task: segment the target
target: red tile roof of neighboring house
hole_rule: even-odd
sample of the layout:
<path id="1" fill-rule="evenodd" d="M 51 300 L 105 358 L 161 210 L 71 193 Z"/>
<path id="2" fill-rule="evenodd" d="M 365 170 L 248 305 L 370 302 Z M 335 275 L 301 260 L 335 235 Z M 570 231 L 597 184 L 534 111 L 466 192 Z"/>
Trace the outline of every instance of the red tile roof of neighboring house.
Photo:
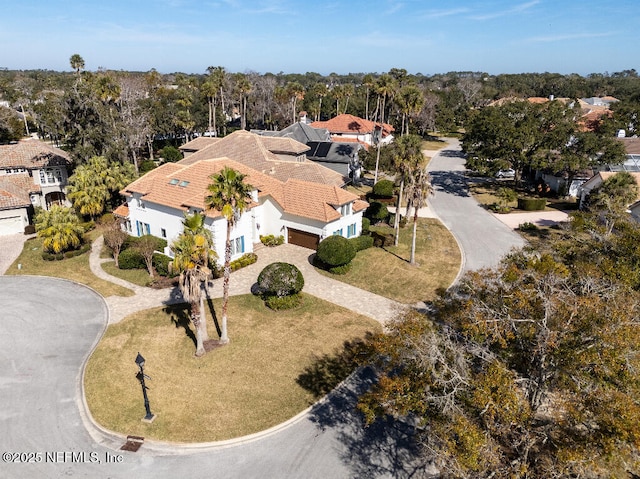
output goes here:
<path id="1" fill-rule="evenodd" d="M 316 128 L 325 128 L 332 134 L 371 134 L 379 127 L 380 123 L 364 119 L 348 114 L 342 114 L 326 121 L 317 121 L 310 124 L 311 127 Z M 385 123 L 383 125 L 383 137 L 393 132 L 394 130 L 392 125 Z"/>
<path id="2" fill-rule="evenodd" d="M 179 147 L 180 150 L 185 151 L 198 151 L 220 140 L 222 138 L 214 137 L 201 136 L 201 137 L 196 138 Z"/>
<path id="3" fill-rule="evenodd" d="M 67 166 L 71 164 L 71 160 L 67 153 L 60 149 L 52 146 L 38 139 L 25 139 L 18 142 L 4 145 L 0 145 L 0 168 L 17 167 L 22 167 L 30 169 L 38 169 L 45 166 Z"/>
<path id="4" fill-rule="evenodd" d="M 167 163 L 151 171 L 126 187 L 121 193 L 127 196 L 136 193 L 142 194 L 142 200 L 181 210 L 192 208 L 205 210 L 205 198 L 207 194 L 207 186 L 211 183 L 210 176 L 219 172 L 226 166 L 234 169 L 246 175 L 246 182 L 258 190 L 258 197 L 271 196 L 275 202 L 281 206 L 284 212 L 303 217 L 328 222 L 339 218 L 340 214 L 332 206 L 339 206 L 354 201 L 354 211 L 359 211 L 367 207 L 367 203 L 360 200 L 354 194 L 335 186 L 294 179 L 283 182 L 269 175 L 255 170 L 239 162 L 224 157 L 213 160 L 201 160 L 191 164 Z M 220 211 L 208 210 L 205 215 L 212 217 L 220 216 Z M 125 213 L 125 209 L 117 211 L 122 217 Z"/>
<path id="5" fill-rule="evenodd" d="M 119 206 L 114 210 L 113 211 L 113 215 L 118 217 L 127 218 L 129 215 L 129 211 L 128 204 L 123 204 Z"/>
<path id="6" fill-rule="evenodd" d="M 212 143 L 177 163 L 179 165 L 188 165 L 199 161 L 220 158 L 228 158 L 243 164 L 252 169 L 269 175 L 283 182 L 291 178 L 305 180 L 329 185 L 342 186 L 345 182 L 341 174 L 307 159 L 296 162 L 295 155 L 300 154 L 303 147 L 305 151 L 309 148 L 301 144 L 295 146 L 296 150 L 290 153 L 295 156 L 290 160 L 286 160 L 270 151 L 266 144 L 273 146 L 277 142 L 269 143 L 273 138 L 260 136 L 244 130 L 239 130 Z M 278 141 L 277 146 L 282 147 L 288 145 L 292 147 L 299 143 L 291 139 L 285 139 L 287 143 Z"/>

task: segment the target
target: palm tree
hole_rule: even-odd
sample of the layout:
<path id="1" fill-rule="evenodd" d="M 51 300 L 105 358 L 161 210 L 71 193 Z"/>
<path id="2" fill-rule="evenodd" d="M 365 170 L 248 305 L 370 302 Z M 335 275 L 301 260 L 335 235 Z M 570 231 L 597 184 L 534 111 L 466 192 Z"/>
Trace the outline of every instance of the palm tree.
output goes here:
<path id="1" fill-rule="evenodd" d="M 296 123 L 297 111 L 297 105 L 298 101 L 302 101 L 305 96 L 305 88 L 298 82 L 289 82 L 286 87 L 286 91 L 289 98 L 289 101 L 292 108 L 292 123 Z"/>
<path id="2" fill-rule="evenodd" d="M 77 247 L 81 244 L 84 231 L 79 219 L 71 208 L 64 207 L 59 205 L 53 205 L 49 211 L 44 210 L 39 212 L 35 218 L 35 225 L 38 237 L 44 238 L 43 246 L 46 251 L 57 254 Z"/>
<path id="3" fill-rule="evenodd" d="M 405 85 L 399 92 L 397 100 L 402 116 L 402 123 L 401 134 L 405 135 L 409 133 L 409 128 L 410 118 L 421 110 L 425 102 L 423 93 L 416 85 Z"/>
<path id="4" fill-rule="evenodd" d="M 410 265 L 416 265 L 415 258 L 416 238 L 418 214 L 419 209 L 425 205 L 427 197 L 433 192 L 430 180 L 429 175 L 423 165 L 415 168 L 409 178 L 410 182 L 408 186 L 408 196 L 412 203 L 414 210 L 413 227 L 413 231 L 410 258 Z"/>
<path id="5" fill-rule="evenodd" d="M 384 127 L 384 116 L 386 105 L 386 101 L 387 97 L 391 98 L 395 92 L 396 86 L 394 78 L 388 74 L 384 74 L 379 77 L 376 86 L 376 88 L 381 106 L 380 115 L 379 135 L 377 139 L 377 151 L 374 181 L 374 185 L 378 180 L 378 173 L 380 153 L 381 143 Z"/>
<path id="6" fill-rule="evenodd" d="M 393 165 L 395 169 L 400 177 L 400 185 L 394 222 L 394 238 L 395 246 L 398 246 L 399 236 L 399 221 L 405 183 L 410 173 L 418 168 L 424 168 L 425 158 L 421 150 L 422 139 L 416 135 L 409 135 L 398 138 L 395 144 L 395 153 L 393 156 Z M 410 203 L 408 200 L 407 205 L 407 216 Z"/>
<path id="7" fill-rule="evenodd" d="M 85 62 L 83 58 L 78 54 L 73 54 L 70 58 L 70 65 L 72 69 L 76 71 L 76 75 L 80 76 L 79 75 L 81 70 L 83 70 L 85 66 Z"/>
<path id="8" fill-rule="evenodd" d="M 248 78 L 246 74 L 239 73 L 235 75 L 235 88 L 240 98 L 240 107 L 241 125 L 241 129 L 246 129 L 247 123 L 247 96 L 251 93 L 252 87 L 251 83 Z"/>
<path id="9" fill-rule="evenodd" d="M 229 167 L 225 167 L 219 174 L 212 174 L 209 178 L 213 181 L 208 187 L 209 194 L 205 199 L 205 203 L 208 209 L 217 209 L 226 220 L 226 231 L 225 254 L 223 281 L 223 300 L 221 334 L 220 340 L 223 344 L 229 341 L 227 334 L 227 315 L 229 291 L 231 252 L 231 231 L 251 201 L 251 194 L 254 188 L 250 185 L 244 182 L 245 175 Z"/>
<path id="10" fill-rule="evenodd" d="M 366 89 L 366 94 L 365 115 L 365 119 L 369 120 L 369 98 L 371 89 L 375 84 L 375 80 L 372 74 L 367 74 L 363 77 L 362 84 Z"/>
<path id="11" fill-rule="evenodd" d="M 185 300 L 190 304 L 190 318 L 196 330 L 196 357 L 205 354 L 204 343 L 208 338 L 204 302 L 203 287 L 206 294 L 206 285 L 211 273 L 209 266 L 216 258 L 215 252 L 212 247 L 213 241 L 211 233 L 205 226 L 204 215 L 196 212 L 192 215 L 187 215 L 183 221 L 184 232 L 171 244 L 171 249 L 174 254 L 174 259 L 171 264 L 172 270 L 180 272 L 179 281 L 179 287 Z"/>

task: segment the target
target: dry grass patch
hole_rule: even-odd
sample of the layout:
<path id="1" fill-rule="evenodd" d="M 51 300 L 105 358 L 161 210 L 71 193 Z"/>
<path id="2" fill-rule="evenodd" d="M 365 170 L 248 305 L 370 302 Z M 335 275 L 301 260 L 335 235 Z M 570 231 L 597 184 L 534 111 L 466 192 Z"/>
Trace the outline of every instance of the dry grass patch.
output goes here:
<path id="1" fill-rule="evenodd" d="M 416 256 L 417 266 L 409 265 L 411 241 L 413 225 L 412 220 L 408 221 L 406 227 L 400 229 L 399 247 L 389 246 L 382 248 L 373 247 L 359 252 L 353 261 L 351 270 L 346 275 L 334 275 L 324 271 L 322 273 L 332 278 L 397 301 L 410 304 L 420 301 L 431 300 L 435 298 L 438 289 L 449 287 L 457 276 L 461 263 L 461 255 L 457 242 L 451 234 L 438 220 L 429 218 L 419 218 L 416 245 Z M 387 232 L 392 232 L 393 228 L 388 228 Z"/>
<path id="2" fill-rule="evenodd" d="M 95 276 L 90 270 L 89 261 L 90 251 L 82 255 L 57 261 L 46 261 L 42 259 L 42 240 L 38 238 L 33 238 L 25 242 L 22 253 L 6 272 L 7 275 L 35 275 L 56 277 L 71 280 L 88 286 L 95 290 L 104 297 L 113 296 L 132 296 L 134 291 L 101 279 Z M 89 234 L 88 241 L 94 240 L 95 234 Z M 21 264 L 21 269 L 18 269 L 18 264 Z"/>
<path id="3" fill-rule="evenodd" d="M 226 346 L 215 349 L 201 358 L 194 357 L 195 345 L 188 335 L 191 331 L 185 306 L 152 309 L 131 316 L 117 324 L 109 326 L 102 340 L 88 362 L 85 380 L 87 402 L 94 419 L 106 428 L 125 434 L 132 434 L 165 441 L 190 442 L 217 441 L 241 436 L 267 429 L 289 419 L 314 402 L 312 393 L 302 388 L 296 381 L 308 366 L 312 365 L 315 357 L 336 352 L 346 340 L 362 337 L 369 331 L 379 331 L 380 326 L 374 321 L 311 296 L 304 295 L 304 304 L 297 310 L 274 312 L 266 308 L 260 298 L 248 295 L 231 297 L 229 311 L 229 334 L 232 341 Z M 151 409 L 158 417 L 151 425 L 140 422 L 145 413 L 141 389 L 135 377 L 137 370 L 134 360 L 139 351 L 146 359 L 145 372 L 153 379 L 147 383 Z M 217 337 L 209 315 L 209 336 Z M 213 300 L 215 311 L 220 311 L 220 300 Z"/>

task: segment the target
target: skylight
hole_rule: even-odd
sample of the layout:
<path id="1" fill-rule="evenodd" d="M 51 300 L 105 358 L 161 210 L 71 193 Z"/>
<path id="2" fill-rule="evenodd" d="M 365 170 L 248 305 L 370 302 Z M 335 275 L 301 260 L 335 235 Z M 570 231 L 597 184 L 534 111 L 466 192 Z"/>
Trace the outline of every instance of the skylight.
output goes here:
<path id="1" fill-rule="evenodd" d="M 182 187 L 186 187 L 189 183 L 189 181 L 184 180 L 180 182 L 178 186 Z"/>
<path id="2" fill-rule="evenodd" d="M 169 183 L 171 185 L 175 185 L 179 183 L 179 180 L 177 179 L 171 179 Z"/>

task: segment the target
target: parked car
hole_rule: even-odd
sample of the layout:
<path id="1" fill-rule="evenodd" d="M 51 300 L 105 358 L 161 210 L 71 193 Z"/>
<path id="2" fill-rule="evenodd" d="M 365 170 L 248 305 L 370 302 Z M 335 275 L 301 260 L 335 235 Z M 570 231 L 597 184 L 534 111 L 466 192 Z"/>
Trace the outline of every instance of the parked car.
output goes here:
<path id="1" fill-rule="evenodd" d="M 510 168 L 508 169 L 499 170 L 496 174 L 496 178 L 514 178 L 515 176 L 515 170 Z"/>

